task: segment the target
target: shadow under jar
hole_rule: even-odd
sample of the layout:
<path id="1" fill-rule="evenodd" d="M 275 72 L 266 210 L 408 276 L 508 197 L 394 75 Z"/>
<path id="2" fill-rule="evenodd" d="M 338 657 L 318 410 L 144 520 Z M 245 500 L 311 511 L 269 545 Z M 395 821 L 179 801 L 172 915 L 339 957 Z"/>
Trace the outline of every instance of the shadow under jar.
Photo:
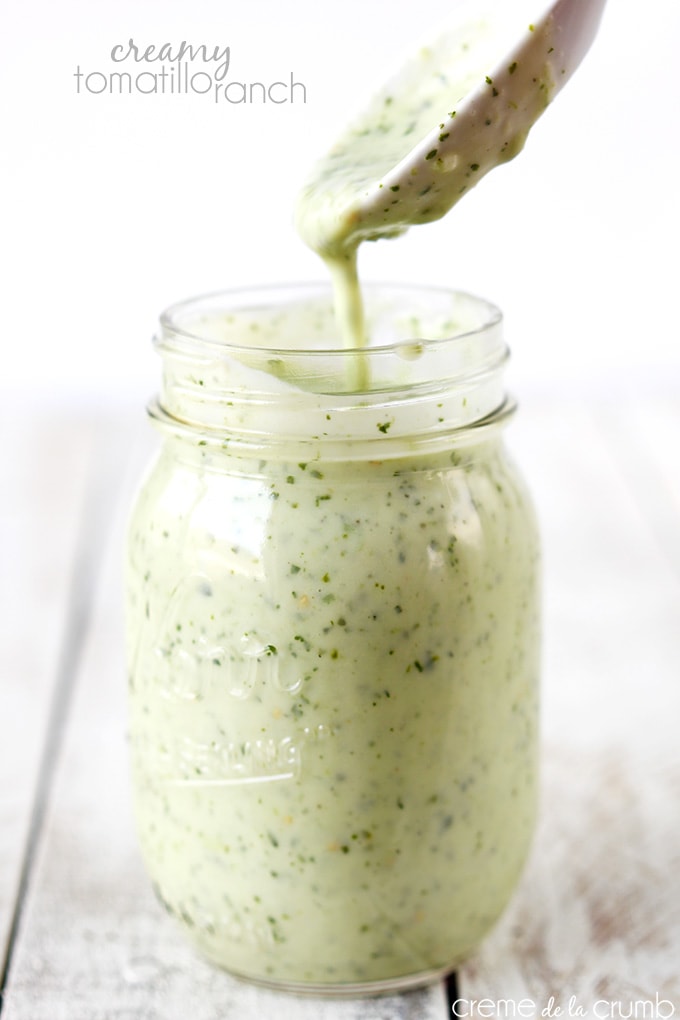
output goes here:
<path id="1" fill-rule="evenodd" d="M 365 297 L 370 346 L 361 351 L 339 350 L 329 291 L 314 285 L 231 292 L 178 304 L 163 315 L 156 345 L 163 362 L 162 393 L 149 412 L 164 441 L 137 497 L 129 530 L 127 577 L 130 725 L 136 817 L 143 856 L 158 896 L 206 956 L 237 975 L 284 989 L 332 994 L 370 994 L 420 985 L 448 971 L 474 950 L 504 908 L 517 882 L 530 842 L 536 810 L 539 646 L 539 550 L 534 516 L 524 484 L 502 445 L 502 430 L 513 411 L 501 379 L 507 357 L 498 310 L 480 299 L 439 289 L 367 286 Z"/>

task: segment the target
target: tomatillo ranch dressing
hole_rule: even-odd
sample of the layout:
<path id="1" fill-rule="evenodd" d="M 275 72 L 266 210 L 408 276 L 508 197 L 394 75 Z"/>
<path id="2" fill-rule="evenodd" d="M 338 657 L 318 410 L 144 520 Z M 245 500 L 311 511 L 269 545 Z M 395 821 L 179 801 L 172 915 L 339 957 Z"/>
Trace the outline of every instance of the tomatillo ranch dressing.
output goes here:
<path id="1" fill-rule="evenodd" d="M 326 287 L 227 294 L 178 306 L 165 315 L 156 344 L 164 362 L 163 390 L 150 412 L 165 441 L 138 499 L 131 522 L 128 566 L 131 732 L 137 816 L 143 854 L 161 900 L 208 957 L 242 976 L 291 988 L 325 991 L 378 991 L 421 983 L 452 967 L 475 947 L 502 910 L 518 878 L 532 834 L 537 788 L 538 553 L 534 519 L 523 484 L 504 451 L 500 432 L 512 409 L 503 393 L 502 372 L 506 357 L 498 312 L 480 300 L 430 289 L 365 288 L 369 343 L 361 353 L 342 350 Z M 357 394 L 348 383 L 356 355 L 366 361 L 371 387 Z"/>
<path id="2" fill-rule="evenodd" d="M 325 259 L 334 282 L 336 314 L 345 341 L 350 347 L 365 343 L 357 268 L 357 249 L 362 241 L 398 236 L 411 226 L 440 219 L 491 170 L 514 158 L 522 149 L 530 130 L 579 65 L 595 36 L 605 0 L 556 0 L 538 19 L 519 30 L 522 0 L 459 4 L 455 25 L 418 53 L 378 94 L 315 167 L 298 201 L 296 220 L 301 237 Z"/>
<path id="3" fill-rule="evenodd" d="M 532 61 L 517 62 L 500 77 L 492 78 L 479 70 L 488 54 L 490 34 L 483 19 L 478 19 L 441 37 L 435 46 L 425 48 L 373 100 L 369 107 L 317 164 L 297 203 L 296 222 L 303 240 L 324 258 L 333 279 L 337 317 L 347 346 L 362 346 L 365 340 L 357 266 L 358 245 L 367 240 L 396 237 L 411 226 L 440 219 L 489 171 L 514 157 L 521 150 L 530 126 L 549 103 L 554 85 L 545 55 L 549 42 Z M 451 108 L 459 100 L 465 99 L 480 81 L 490 97 L 471 112 Z M 522 96 L 521 107 L 512 97 Z M 511 96 L 504 95 L 512 85 Z"/>
<path id="4" fill-rule="evenodd" d="M 539 550 L 533 511 L 521 478 L 504 449 L 502 431 L 513 410 L 502 383 L 506 358 L 499 311 L 480 299 L 447 290 L 358 285 L 357 245 L 441 216 L 488 170 L 520 150 L 526 132 L 556 89 L 552 21 L 528 29 L 539 47 L 524 43 L 505 68 L 476 85 L 478 37 L 456 35 L 457 95 L 473 99 L 439 113 L 453 52 L 437 48 L 375 102 L 364 120 L 316 170 L 297 208 L 299 230 L 331 269 L 333 288 L 313 285 L 228 292 L 176 305 L 163 315 L 155 344 L 164 364 L 161 391 L 149 412 L 164 441 L 136 500 L 130 524 L 127 566 L 130 732 L 136 815 L 143 855 L 159 899 L 208 958 L 238 975 L 284 989 L 332 994 L 375 993 L 422 984 L 447 972 L 474 950 L 507 904 L 528 851 L 536 811 L 539 647 Z M 599 7 L 603 0 L 557 0 L 554 11 Z"/>

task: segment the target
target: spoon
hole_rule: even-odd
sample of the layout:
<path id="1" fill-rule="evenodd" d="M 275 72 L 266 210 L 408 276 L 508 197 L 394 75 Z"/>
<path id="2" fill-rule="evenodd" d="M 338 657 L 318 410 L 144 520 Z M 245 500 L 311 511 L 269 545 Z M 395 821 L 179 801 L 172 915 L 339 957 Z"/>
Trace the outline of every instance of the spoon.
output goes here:
<path id="1" fill-rule="evenodd" d="M 518 24 L 517 3 L 505 0 L 486 16 L 474 13 L 423 51 L 383 88 L 360 117 L 315 168 L 299 199 L 296 214 L 297 227 L 305 242 L 330 262 L 352 262 L 360 241 L 398 235 L 410 226 L 439 219 L 492 168 L 510 160 L 520 152 L 530 129 L 578 67 L 595 37 L 606 0 L 555 0 L 534 23 Z"/>

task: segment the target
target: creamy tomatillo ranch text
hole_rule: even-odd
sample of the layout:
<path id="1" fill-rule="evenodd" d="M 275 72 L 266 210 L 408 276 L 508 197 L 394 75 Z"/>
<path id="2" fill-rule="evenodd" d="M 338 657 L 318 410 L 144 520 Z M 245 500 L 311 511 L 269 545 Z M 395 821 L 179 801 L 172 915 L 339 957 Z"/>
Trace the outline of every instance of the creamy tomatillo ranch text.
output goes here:
<path id="1" fill-rule="evenodd" d="M 171 43 L 139 45 L 131 37 L 127 42 L 114 44 L 109 54 L 112 67 L 107 69 L 83 69 L 79 63 L 74 74 L 77 94 L 110 95 L 208 95 L 216 102 L 226 102 L 232 105 L 273 103 L 277 105 L 307 102 L 307 85 L 296 79 L 293 71 L 287 71 L 279 78 L 269 81 L 247 81 L 228 77 L 231 63 L 231 48 L 227 46 L 194 45 L 184 41 L 175 46 Z"/>

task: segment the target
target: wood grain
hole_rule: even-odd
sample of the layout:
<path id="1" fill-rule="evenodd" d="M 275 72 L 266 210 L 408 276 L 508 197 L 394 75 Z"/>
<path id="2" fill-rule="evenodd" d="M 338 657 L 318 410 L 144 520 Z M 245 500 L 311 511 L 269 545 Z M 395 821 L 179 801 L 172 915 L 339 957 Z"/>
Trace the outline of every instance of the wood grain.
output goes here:
<path id="1" fill-rule="evenodd" d="M 95 430 L 91 419 L 62 414 L 55 420 L 36 417 L 18 405 L 0 410 L 0 433 L 3 437 L 2 497 L 0 508 L 2 611 L 2 641 L 0 645 L 0 723 L 2 727 L 0 757 L 0 971 L 11 932 L 37 792 L 41 759 L 46 749 L 52 701 L 60 685 L 60 665 L 68 654 L 68 630 L 74 595 L 74 567 L 83 552 L 80 532 L 95 443 Z"/>

